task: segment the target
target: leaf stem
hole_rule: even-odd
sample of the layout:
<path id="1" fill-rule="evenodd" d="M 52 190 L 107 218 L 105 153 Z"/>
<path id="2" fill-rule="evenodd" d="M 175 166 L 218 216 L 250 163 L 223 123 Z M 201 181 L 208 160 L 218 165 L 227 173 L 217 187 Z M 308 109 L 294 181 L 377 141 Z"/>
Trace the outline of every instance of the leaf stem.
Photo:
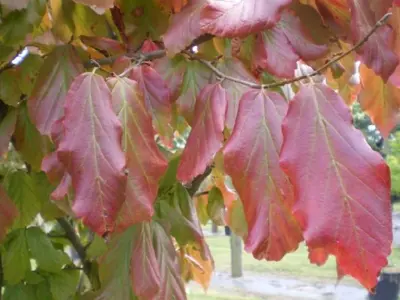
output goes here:
<path id="1" fill-rule="evenodd" d="M 77 253 L 82 264 L 84 273 L 88 276 L 89 280 L 91 277 L 91 270 L 92 266 L 90 261 L 87 260 L 87 258 L 86 251 L 79 238 L 75 231 L 69 222 L 64 218 L 58 218 L 57 220 L 58 224 L 62 227 L 65 232 L 67 238 L 71 243 Z"/>

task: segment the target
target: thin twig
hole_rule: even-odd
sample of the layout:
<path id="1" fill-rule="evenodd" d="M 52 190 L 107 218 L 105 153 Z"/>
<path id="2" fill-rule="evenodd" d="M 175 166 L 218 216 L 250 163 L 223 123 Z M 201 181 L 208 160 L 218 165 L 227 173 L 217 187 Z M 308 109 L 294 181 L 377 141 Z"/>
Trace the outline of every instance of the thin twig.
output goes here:
<path id="1" fill-rule="evenodd" d="M 66 236 L 71 243 L 78 255 L 83 267 L 83 270 L 90 280 L 91 276 L 91 262 L 87 260 L 87 257 L 85 249 L 75 231 L 69 222 L 64 218 L 58 218 L 57 221 L 61 227 L 62 227 L 65 232 Z"/>
<path id="2" fill-rule="evenodd" d="M 310 74 L 297 77 L 292 79 L 281 81 L 275 83 L 262 85 L 262 88 L 267 89 L 278 87 L 289 84 L 306 79 L 314 76 L 321 75 L 321 71 L 322 72 L 327 69 L 333 64 L 337 62 L 354 51 L 358 49 L 375 33 L 377 29 L 386 24 L 388 20 L 392 13 L 387 13 L 382 17 L 368 33 L 364 38 L 351 48 L 340 55 L 329 61 L 325 64 Z"/>
<path id="3" fill-rule="evenodd" d="M 192 197 L 200 197 L 206 195 L 210 194 L 209 193 L 209 191 L 205 191 L 197 193 Z"/>
<path id="4" fill-rule="evenodd" d="M 196 193 L 203 181 L 210 175 L 212 171 L 212 167 L 207 167 L 207 169 L 203 173 L 198 176 L 191 182 L 190 187 L 187 188 L 187 190 L 190 196 L 193 197 Z"/>
<path id="5" fill-rule="evenodd" d="M 351 48 L 332 59 L 322 66 L 313 72 L 309 74 L 300 76 L 295 78 L 281 81 L 269 84 L 258 84 L 254 82 L 250 82 L 245 80 L 227 75 L 222 72 L 208 61 L 199 58 L 193 54 L 186 52 L 191 58 L 199 61 L 205 65 L 215 73 L 219 77 L 224 80 L 229 80 L 241 84 L 245 85 L 251 88 L 258 89 L 269 89 L 279 87 L 313 77 L 322 74 L 320 73 L 327 69 L 332 65 L 359 48 L 369 39 L 371 35 L 375 33 L 377 29 L 386 24 L 388 20 L 392 13 L 387 13 L 382 17 L 368 33 L 364 38 Z"/>

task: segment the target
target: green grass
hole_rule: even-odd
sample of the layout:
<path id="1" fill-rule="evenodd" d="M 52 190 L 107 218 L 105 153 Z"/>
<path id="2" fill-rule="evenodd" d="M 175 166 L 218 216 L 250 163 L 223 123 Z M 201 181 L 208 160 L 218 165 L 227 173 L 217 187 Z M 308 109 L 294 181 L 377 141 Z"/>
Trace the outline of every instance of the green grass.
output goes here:
<path id="1" fill-rule="evenodd" d="M 259 300 L 264 299 L 259 297 L 251 296 L 241 295 L 237 293 L 233 294 L 216 292 L 217 291 L 210 291 L 207 293 L 202 292 L 204 291 L 194 291 L 188 293 L 188 299 L 191 300 L 227 300 L 225 299 L 234 300 Z"/>
<path id="2" fill-rule="evenodd" d="M 335 258 L 331 256 L 324 266 L 319 267 L 310 263 L 308 259 L 308 251 L 305 245 L 301 244 L 295 252 L 287 254 L 280 262 L 260 261 L 255 259 L 249 254 L 244 251 L 242 259 L 244 272 L 249 272 L 268 275 L 274 274 L 284 276 L 294 277 L 302 280 L 321 281 L 336 281 L 337 277 Z M 230 272 L 230 248 L 229 237 L 223 236 L 212 236 L 206 238 L 214 258 L 216 271 L 223 272 Z M 394 248 L 388 262 L 400 268 L 400 249 Z M 347 283 L 355 283 L 355 280 L 349 277 L 345 277 L 344 281 Z"/>
<path id="3" fill-rule="evenodd" d="M 392 205 L 393 211 L 393 212 L 397 212 L 396 213 L 400 212 L 400 202 L 396 202 Z"/>

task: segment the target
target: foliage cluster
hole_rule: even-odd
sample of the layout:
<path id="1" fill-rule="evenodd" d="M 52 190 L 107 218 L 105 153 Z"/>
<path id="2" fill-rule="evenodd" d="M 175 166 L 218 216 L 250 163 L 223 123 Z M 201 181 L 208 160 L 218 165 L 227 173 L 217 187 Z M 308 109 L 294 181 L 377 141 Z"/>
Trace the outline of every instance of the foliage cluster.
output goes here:
<path id="1" fill-rule="evenodd" d="M 259 260 L 279 260 L 304 240 L 308 248 L 310 262 L 322 266 L 331 254 L 336 257 L 338 277 L 350 275 L 372 291 L 391 251 L 392 233 L 390 198 L 390 171 L 382 157 L 370 147 L 359 130 L 355 129 L 349 107 L 357 100 L 386 139 L 398 122 L 400 110 L 400 0 L 30 0 L 0 0 L 0 127 L 1 183 L 0 187 L 1 295 L 6 299 L 177 299 L 186 299 L 184 283 L 193 279 L 207 288 L 214 264 L 200 225 L 210 219 L 219 224 L 228 224 L 237 235 L 243 237 L 246 250 Z M 30 53 L 17 65 L 14 60 L 24 48 Z"/>

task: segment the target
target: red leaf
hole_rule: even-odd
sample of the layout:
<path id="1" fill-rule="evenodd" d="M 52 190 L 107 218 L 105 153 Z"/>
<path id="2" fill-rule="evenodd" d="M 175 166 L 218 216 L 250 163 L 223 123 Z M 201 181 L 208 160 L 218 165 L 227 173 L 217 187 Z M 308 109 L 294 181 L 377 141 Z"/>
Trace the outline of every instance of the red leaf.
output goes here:
<path id="1" fill-rule="evenodd" d="M 389 169 L 380 155 L 369 147 L 360 131 L 353 128 L 351 113 L 339 95 L 323 84 L 303 86 L 290 103 L 289 110 L 283 124 L 284 141 L 281 152 L 280 163 L 294 185 L 296 200 L 293 210 L 304 231 L 304 237 L 310 249 L 324 249 L 327 253 L 335 255 L 341 270 L 359 280 L 366 288 L 371 289 L 376 285 L 379 272 L 387 263 L 386 257 L 390 254 L 392 238 L 390 193 L 390 176 Z"/>
<path id="2" fill-rule="evenodd" d="M 143 53 L 147 53 L 155 51 L 160 49 L 160 47 L 155 43 L 151 40 L 150 39 L 146 39 L 143 43 L 142 47 L 141 48 L 141 52 Z"/>
<path id="3" fill-rule="evenodd" d="M 180 56 L 176 56 L 171 59 L 167 57 L 162 58 L 154 61 L 153 68 L 159 73 L 166 83 L 170 90 L 171 94 L 171 101 L 174 102 L 181 94 L 181 88 L 183 81 L 184 75 L 187 68 L 187 62 L 185 58 Z"/>
<path id="4" fill-rule="evenodd" d="M 329 253 L 326 252 L 324 248 L 315 248 L 313 249 L 309 249 L 309 258 L 310 262 L 319 266 L 321 266 L 325 264 L 329 257 Z"/>
<path id="5" fill-rule="evenodd" d="M 239 102 L 242 96 L 245 92 L 249 90 L 247 86 L 240 84 L 228 80 L 222 81 L 222 86 L 227 90 L 228 96 L 229 101 L 228 102 L 225 124 L 228 129 L 232 130 L 234 126 L 239 106 Z M 239 59 L 233 58 L 227 58 L 222 60 L 218 67 L 222 72 L 231 76 L 247 81 L 252 82 L 257 82 L 257 80 L 252 74 Z"/>
<path id="6" fill-rule="evenodd" d="M 0 123 L 0 157 L 5 153 L 8 151 L 10 141 L 13 134 L 16 126 L 17 116 L 17 110 L 11 109 L 10 110 L 4 118 Z"/>
<path id="7" fill-rule="evenodd" d="M 118 226 L 123 229 L 133 224 L 145 221 L 150 221 L 154 212 L 153 205 L 157 195 L 159 181 L 165 172 L 168 164 L 158 148 L 154 138 L 154 133 L 151 116 L 147 111 L 137 83 L 127 78 L 111 78 L 108 82 L 112 89 L 112 100 L 114 109 L 118 116 L 123 126 L 123 133 L 122 146 L 126 154 L 128 176 L 125 194 L 125 201 L 122 207 Z"/>
<path id="8" fill-rule="evenodd" d="M 40 70 L 33 90 L 31 96 L 28 100 L 28 111 L 33 124 L 37 127 L 38 131 L 43 135 L 50 135 L 52 125 L 64 114 L 64 108 L 65 96 L 71 83 L 79 74 L 83 72 L 83 67 L 79 60 L 74 48 L 70 45 L 56 47 L 45 60 Z"/>
<path id="9" fill-rule="evenodd" d="M 206 0 L 191 0 L 190 4 L 184 7 L 182 11 L 172 16 L 171 23 L 165 34 L 163 35 L 163 39 L 164 43 L 169 55 L 173 55 L 176 54 L 190 45 L 195 38 L 199 37 L 202 33 L 200 26 L 200 15 L 201 11 L 206 4 Z"/>
<path id="10" fill-rule="evenodd" d="M 167 299 L 182 300 L 186 300 L 186 294 L 180 273 L 180 268 L 178 258 L 176 254 L 174 246 L 170 237 L 160 225 L 156 223 L 153 223 L 154 237 L 153 235 L 155 253 L 160 267 L 161 283 L 160 291 L 155 300 L 163 300 Z"/>
<path id="11" fill-rule="evenodd" d="M 143 94 L 147 110 L 152 114 L 156 129 L 162 136 L 171 135 L 172 133 L 168 129 L 171 118 L 171 111 L 172 107 L 170 91 L 166 83 L 158 72 L 148 65 L 141 65 L 141 66 L 134 68 L 131 73 L 130 78 L 138 82 L 140 88 Z"/>
<path id="12" fill-rule="evenodd" d="M 104 37 L 96 36 L 80 36 L 80 40 L 86 45 L 101 51 L 104 51 L 110 54 L 114 55 L 126 53 L 126 47 L 118 41 Z"/>
<path id="13" fill-rule="evenodd" d="M 399 62 L 397 55 L 392 50 L 389 44 L 389 42 L 393 33 L 391 28 L 386 25 L 377 30 L 356 52 L 361 56 L 361 61 L 364 63 L 382 77 L 385 82 L 395 70 Z M 351 8 L 352 16 L 351 22 L 352 38 L 354 44 L 358 42 L 365 37 L 368 33 L 375 25 L 378 19 L 383 16 L 376 17 L 373 10 L 371 9 L 369 0 L 348 0 Z"/>
<path id="14" fill-rule="evenodd" d="M 186 68 L 183 80 L 183 86 L 182 84 L 181 94 L 177 101 L 177 103 L 180 113 L 184 116 L 186 120 L 189 124 L 193 125 L 194 111 L 196 103 L 196 98 L 200 91 L 209 83 L 212 73 L 209 68 L 208 68 L 200 62 L 195 60 L 185 62 Z"/>
<path id="15" fill-rule="evenodd" d="M 244 94 L 240 102 L 237 120 L 231 136 L 223 150 L 224 156 L 224 162 L 226 173 L 230 176 L 243 204 L 248 226 L 248 235 L 245 242 L 246 250 L 253 253 L 254 257 L 258 259 L 279 260 L 287 253 L 296 249 L 303 236 L 299 226 L 290 212 L 294 201 L 292 187 L 288 179 L 279 166 L 279 153 L 283 139 L 281 128 L 282 120 L 287 109 L 287 103 L 278 93 L 252 90 Z"/>
<path id="16" fill-rule="evenodd" d="M 218 83 L 208 85 L 200 91 L 196 104 L 192 130 L 189 136 L 178 167 L 177 176 L 178 180 L 185 183 L 191 181 L 197 176 L 203 173 L 212 160 L 214 156 L 222 146 L 225 115 L 227 104 L 227 91 Z"/>
<path id="17" fill-rule="evenodd" d="M 279 21 L 280 16 L 280 12 L 283 8 L 291 3 L 291 0 L 271 0 L 267 1 L 251 0 L 213 0 L 202 10 L 200 22 L 201 28 L 203 32 L 223 37 L 243 37 L 256 32 L 266 29 L 271 28 L 275 23 Z"/>
<path id="18" fill-rule="evenodd" d="M 17 217 L 19 213 L 17 208 L 10 198 L 9 197 L 3 187 L 0 184 L 0 242 L 3 240 L 7 233 L 8 228 L 12 225 L 14 221 Z"/>
<path id="19" fill-rule="evenodd" d="M 100 235 L 113 230 L 114 222 L 123 202 L 124 190 L 126 182 L 126 176 L 124 175 L 125 159 L 120 143 L 122 134 L 121 124 L 112 110 L 111 103 L 111 94 L 104 80 L 101 76 L 91 73 L 84 73 L 77 77 L 72 84 L 66 97 L 65 114 L 63 121 L 65 132 L 57 150 L 59 158 L 66 168 L 72 179 L 72 183 L 75 193 L 74 203 L 72 208 L 78 217 L 83 218 L 83 222 L 93 230 Z"/>
<path id="20" fill-rule="evenodd" d="M 299 18 L 289 11 L 287 11 L 282 14 L 281 20 L 271 29 L 263 32 L 257 35 L 256 46 L 252 64 L 256 67 L 264 68 L 270 73 L 277 76 L 290 78 L 294 77 L 294 71 L 297 67 L 297 62 L 300 58 L 305 61 L 310 60 L 314 60 L 321 57 L 327 52 L 328 48 L 324 45 L 316 45 L 308 38 L 303 28 Z"/>
<path id="21" fill-rule="evenodd" d="M 161 281 L 165 278 L 161 277 L 159 266 L 153 245 L 153 226 L 149 223 L 141 223 L 135 226 L 136 228 L 133 238 L 133 248 L 132 250 L 130 274 L 134 293 L 140 299 L 154 299 L 157 295 L 159 293 Z"/>

